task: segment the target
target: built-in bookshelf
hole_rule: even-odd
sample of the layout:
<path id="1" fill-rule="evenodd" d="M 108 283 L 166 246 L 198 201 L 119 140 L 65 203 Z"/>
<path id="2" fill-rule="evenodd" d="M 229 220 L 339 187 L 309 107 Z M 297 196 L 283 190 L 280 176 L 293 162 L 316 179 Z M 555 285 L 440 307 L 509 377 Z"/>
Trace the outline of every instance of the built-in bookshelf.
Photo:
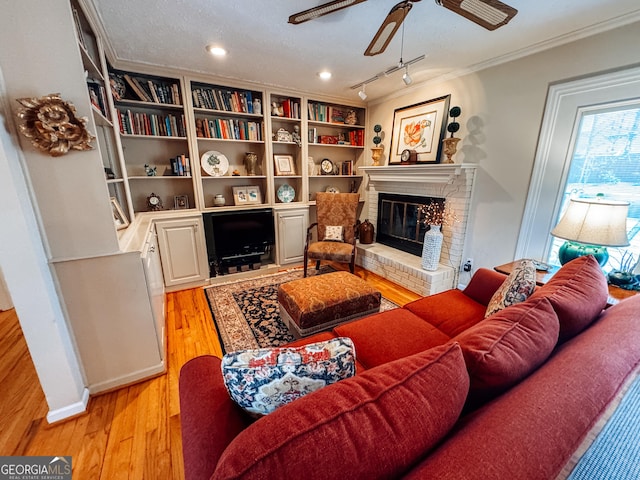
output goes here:
<path id="1" fill-rule="evenodd" d="M 256 90 L 191 81 L 189 85 L 193 107 L 194 129 L 197 138 L 192 142 L 200 180 L 200 201 L 204 210 L 223 207 L 253 207 L 270 203 L 269 166 L 265 158 L 267 152 L 264 128 L 264 92 Z M 236 193 L 246 187 L 257 194 L 250 202 L 244 203 Z M 254 166 L 249 165 L 246 160 L 248 155 L 255 156 L 257 160 Z"/>
<path id="2" fill-rule="evenodd" d="M 301 97 L 294 97 L 283 94 L 271 93 L 269 97 L 269 110 L 272 133 L 272 151 L 274 170 L 274 200 L 275 204 L 297 203 L 305 201 L 304 194 L 306 190 L 304 186 L 305 170 L 307 166 L 306 159 L 302 159 L 302 130 L 301 107 L 303 102 Z M 288 165 L 292 167 L 289 172 Z"/>
<path id="3" fill-rule="evenodd" d="M 357 164 L 363 160 L 366 114 L 366 110 L 361 107 L 333 104 L 308 99 L 307 106 L 308 124 L 307 137 L 309 157 L 313 159 L 314 165 L 313 172 L 309 171 L 309 201 L 314 202 L 316 192 L 325 191 L 354 192 L 359 190 L 362 180 L 362 176 L 357 174 Z M 334 167 L 332 173 L 323 172 L 321 168 L 323 160 L 329 160 Z"/>
<path id="4" fill-rule="evenodd" d="M 131 200 L 134 212 L 143 212 L 149 210 L 148 198 L 152 193 L 160 197 L 164 210 L 197 208 L 196 195 L 193 183 L 192 170 L 192 161 L 190 157 L 184 106 L 182 102 L 181 83 L 179 79 L 117 70 L 111 69 L 110 76 L 118 124 Z"/>
<path id="5" fill-rule="evenodd" d="M 116 199 L 118 203 L 126 212 L 127 219 L 130 215 L 129 200 L 126 182 L 122 167 L 120 148 L 118 142 L 118 138 L 112 118 L 112 101 L 109 90 L 108 72 L 101 40 L 95 33 L 82 7 L 76 0 L 71 0 L 71 8 L 78 42 L 78 46 L 83 67 L 92 114 L 95 126 L 95 133 L 97 145 L 103 162 L 105 178 L 109 196 Z"/>

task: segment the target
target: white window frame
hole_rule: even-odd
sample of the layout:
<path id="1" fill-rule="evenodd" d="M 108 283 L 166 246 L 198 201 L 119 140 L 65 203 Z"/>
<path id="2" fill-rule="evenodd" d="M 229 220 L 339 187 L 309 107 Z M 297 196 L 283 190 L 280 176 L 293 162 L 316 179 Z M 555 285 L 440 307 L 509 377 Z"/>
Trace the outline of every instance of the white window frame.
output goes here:
<path id="1" fill-rule="evenodd" d="M 516 250 L 515 258 L 529 258 L 545 261 L 548 256 L 553 240 L 549 232 L 554 226 L 563 199 L 565 182 L 573 154 L 576 133 L 583 112 L 596 109 L 600 106 L 613 104 L 624 105 L 640 98 L 640 68 L 637 67 L 550 86 L 538 143 L 530 185 Z"/>

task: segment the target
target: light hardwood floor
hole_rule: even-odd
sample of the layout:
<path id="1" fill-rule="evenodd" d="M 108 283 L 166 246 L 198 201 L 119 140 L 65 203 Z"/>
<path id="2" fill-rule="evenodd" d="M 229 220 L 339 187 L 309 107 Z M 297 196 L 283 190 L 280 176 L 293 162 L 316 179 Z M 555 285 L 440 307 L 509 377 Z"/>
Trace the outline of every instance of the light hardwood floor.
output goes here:
<path id="1" fill-rule="evenodd" d="M 183 479 L 183 474 L 178 391 L 178 379 L 181 366 L 190 359 L 203 354 L 221 355 L 221 349 L 202 287 L 167 294 L 167 373 L 152 379 L 91 398 L 87 413 L 70 420 L 49 425 L 46 420 L 47 407 L 14 309 L 0 313 L 0 425 L 0 455 L 72 455 L 73 479 Z M 416 299 L 417 295 L 370 272 L 358 268 L 356 274 L 379 289 L 386 298 L 400 305 Z"/>

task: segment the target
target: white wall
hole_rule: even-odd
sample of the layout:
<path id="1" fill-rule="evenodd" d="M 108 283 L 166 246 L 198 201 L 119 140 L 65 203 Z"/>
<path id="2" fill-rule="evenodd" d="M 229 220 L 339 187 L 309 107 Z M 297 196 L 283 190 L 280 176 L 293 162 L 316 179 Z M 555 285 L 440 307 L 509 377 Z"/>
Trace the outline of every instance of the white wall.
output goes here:
<path id="1" fill-rule="evenodd" d="M 637 65 L 640 61 L 640 55 L 636 46 L 640 44 L 640 22 L 620 28 L 450 80 L 416 85 L 406 89 L 406 95 L 389 97 L 369 105 L 369 124 L 381 124 L 385 133 L 385 157 L 388 153 L 395 109 L 448 94 L 452 94 L 451 105 L 460 105 L 463 115 L 458 119 L 462 127 L 456 136 L 463 138 L 454 161 L 479 164 L 475 186 L 474 197 L 464 256 L 474 258 L 474 269 L 483 266 L 488 268 L 513 260 L 532 170 L 540 127 L 548 88 L 551 84 L 604 71 Z"/>
<path id="2" fill-rule="evenodd" d="M 17 148 L 15 132 L 0 128 L 0 241 L 0 262 L 31 356 L 19 361 L 33 361 L 49 407 L 48 420 L 54 421 L 85 411 L 89 391 L 85 390 L 80 366 L 76 356 L 47 261 L 42 240 L 20 160 L 20 152 Z M 11 119 L 7 119 L 6 91 L 0 69 L 0 120 L 4 126 L 11 124 Z"/>

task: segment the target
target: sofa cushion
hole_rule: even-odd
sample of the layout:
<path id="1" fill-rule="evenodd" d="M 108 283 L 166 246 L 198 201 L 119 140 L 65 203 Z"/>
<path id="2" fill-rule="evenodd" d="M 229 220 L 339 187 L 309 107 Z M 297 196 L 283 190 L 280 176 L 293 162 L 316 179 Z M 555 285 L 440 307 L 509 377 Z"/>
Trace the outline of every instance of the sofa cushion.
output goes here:
<path id="1" fill-rule="evenodd" d="M 222 360 L 221 367 L 224 383 L 232 399 L 250 414 L 265 415 L 290 402 L 320 388 L 355 375 L 355 353 L 352 341 L 348 338 L 336 338 L 330 340 L 297 347 L 279 347 L 263 349 L 243 350 L 227 353 Z"/>
<path id="2" fill-rule="evenodd" d="M 536 284 L 536 270 L 533 261 L 527 259 L 521 261 L 512 271 L 508 276 L 504 282 L 492 296 L 485 313 L 485 318 L 508 306 L 524 301 L 531 295 L 535 288 Z"/>
<path id="3" fill-rule="evenodd" d="M 599 264 L 592 255 L 580 257 L 569 262 L 562 267 L 547 283 L 536 290 L 531 298 L 547 297 L 557 314 L 560 324 L 560 342 L 565 341 L 582 331 L 596 319 L 606 305 L 608 297 L 608 288 L 606 279 Z"/>
<path id="4" fill-rule="evenodd" d="M 406 304 L 403 308 L 422 318 L 448 336 L 453 337 L 479 322 L 483 319 L 486 308 L 486 304 L 481 304 L 470 298 L 460 290 L 454 289 L 425 297 Z"/>
<path id="5" fill-rule="evenodd" d="M 447 344 L 367 371 L 362 374 L 326 387 L 287 405 L 260 419 L 238 435 L 221 456 L 212 479 L 241 478 L 274 478 L 274 472 L 280 478 L 302 478 L 306 480 L 334 478 L 397 478 L 420 458 L 432 449 L 454 424 L 459 416 L 467 394 L 469 382 L 460 347 L 456 344 Z"/>
<path id="6" fill-rule="evenodd" d="M 501 310 L 453 339 L 461 346 L 470 376 L 470 405 L 475 406 L 500 393 L 521 380 L 543 363 L 553 351 L 558 339 L 559 326 L 557 317 L 549 301 L 545 297 L 516 304 Z"/>
<path id="7" fill-rule="evenodd" d="M 451 338 L 433 326 L 405 309 L 399 308 L 390 310 L 333 328 L 337 335 L 351 338 L 356 346 L 358 361 L 368 368 L 373 367 L 417 353 L 448 342 Z"/>

